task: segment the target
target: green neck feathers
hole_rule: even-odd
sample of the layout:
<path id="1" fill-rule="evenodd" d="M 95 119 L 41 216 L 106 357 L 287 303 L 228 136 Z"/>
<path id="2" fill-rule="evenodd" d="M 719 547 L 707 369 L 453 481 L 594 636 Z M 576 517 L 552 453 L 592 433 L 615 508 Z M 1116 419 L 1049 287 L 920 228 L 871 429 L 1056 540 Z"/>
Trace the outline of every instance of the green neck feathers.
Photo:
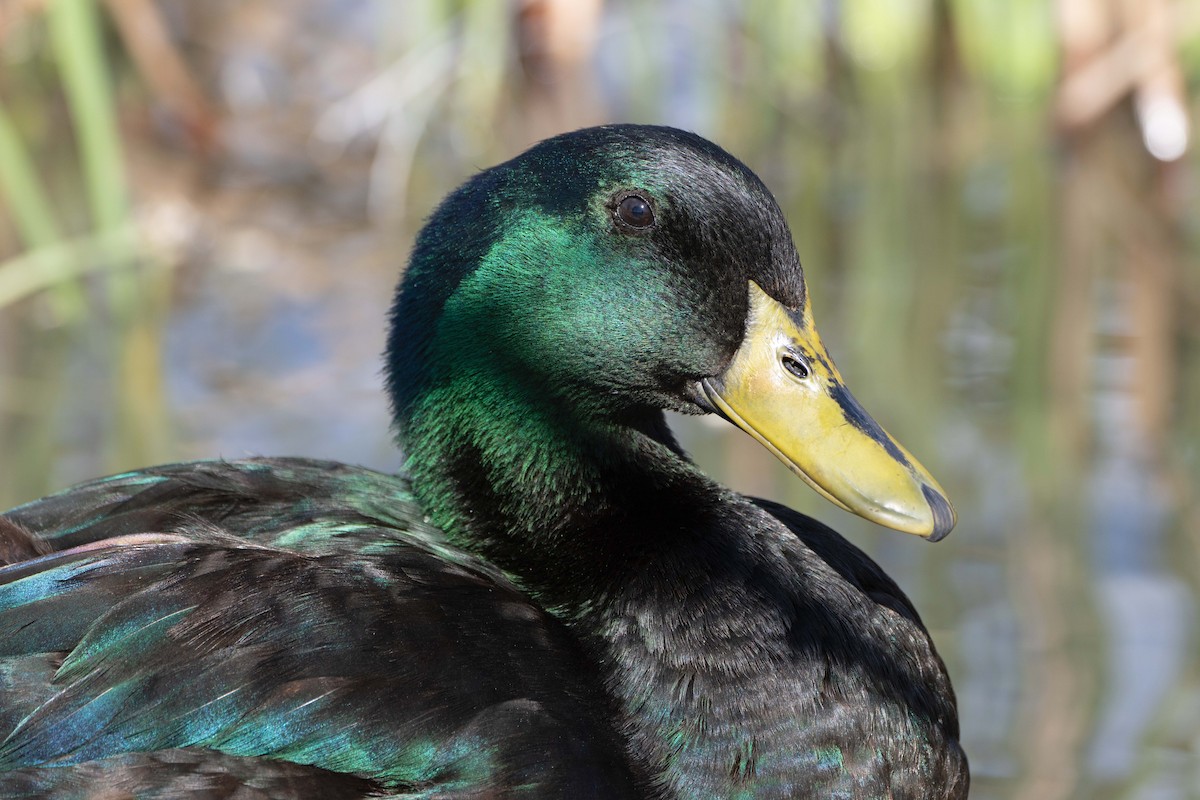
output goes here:
<path id="1" fill-rule="evenodd" d="M 420 356 L 405 375 L 407 391 L 397 408 L 410 476 L 433 521 L 460 543 L 515 573 L 550 604 L 571 606 L 578 597 L 595 597 L 598 582 L 614 581 L 632 545 L 610 530 L 617 525 L 632 536 L 628 521 L 652 487 L 702 480 L 673 442 L 652 396 L 660 391 L 653 332 L 682 314 L 670 304 L 668 287 L 654 284 L 653 270 L 637 276 L 641 285 L 633 292 L 629 262 L 609 257 L 586 228 L 567 220 L 554 223 L 527 213 L 507 219 L 504 230 L 445 299 L 436 321 L 423 332 Z M 434 266 L 414 261 L 415 275 Z"/>

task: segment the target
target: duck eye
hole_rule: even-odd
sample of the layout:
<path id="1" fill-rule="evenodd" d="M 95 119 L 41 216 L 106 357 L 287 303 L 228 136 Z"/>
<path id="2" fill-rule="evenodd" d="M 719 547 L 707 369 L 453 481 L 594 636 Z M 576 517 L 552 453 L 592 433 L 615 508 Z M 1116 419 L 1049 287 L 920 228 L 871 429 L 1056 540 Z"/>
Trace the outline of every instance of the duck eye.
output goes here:
<path id="1" fill-rule="evenodd" d="M 649 202 L 643 197 L 636 195 L 630 195 L 621 200 L 616 209 L 616 214 L 621 222 L 633 228 L 642 229 L 649 227 L 654 223 L 654 212 Z"/>
<path id="2" fill-rule="evenodd" d="M 806 362 L 802 358 L 786 352 L 781 359 L 783 367 L 790 373 L 797 378 L 801 380 L 807 379 L 810 374 L 810 370 Z"/>

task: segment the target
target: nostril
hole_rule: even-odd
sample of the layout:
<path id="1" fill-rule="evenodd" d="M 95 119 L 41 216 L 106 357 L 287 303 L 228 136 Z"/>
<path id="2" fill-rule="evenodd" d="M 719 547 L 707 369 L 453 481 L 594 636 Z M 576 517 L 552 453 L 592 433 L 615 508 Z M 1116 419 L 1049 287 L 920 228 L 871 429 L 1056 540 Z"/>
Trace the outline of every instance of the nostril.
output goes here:
<path id="1" fill-rule="evenodd" d="M 797 378 L 801 380 L 807 379 L 810 375 L 810 370 L 808 365 L 802 358 L 790 353 L 784 353 L 781 358 L 782 365 L 787 371 Z"/>

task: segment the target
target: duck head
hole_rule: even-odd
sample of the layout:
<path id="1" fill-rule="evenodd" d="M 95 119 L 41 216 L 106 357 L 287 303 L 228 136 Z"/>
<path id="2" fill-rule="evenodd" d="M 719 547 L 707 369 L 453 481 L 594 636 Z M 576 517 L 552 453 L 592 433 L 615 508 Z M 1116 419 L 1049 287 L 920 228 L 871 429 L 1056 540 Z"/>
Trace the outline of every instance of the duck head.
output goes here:
<path id="1" fill-rule="evenodd" d="M 573 424 L 624 424 L 662 409 L 721 415 L 752 435 L 825 498 L 878 524 L 937 540 L 950 531 L 955 514 L 934 478 L 865 412 L 846 387 L 817 333 L 800 263 L 785 218 L 764 183 L 739 161 L 702 137 L 665 127 L 614 125 L 577 131 L 544 141 L 516 158 L 478 174 L 444 201 L 421 231 L 394 303 L 386 366 L 388 385 L 402 439 L 411 433 L 434 402 L 471 402 L 472 393 L 496 415 L 531 404 L 495 402 L 497 397 L 526 395 Z"/>

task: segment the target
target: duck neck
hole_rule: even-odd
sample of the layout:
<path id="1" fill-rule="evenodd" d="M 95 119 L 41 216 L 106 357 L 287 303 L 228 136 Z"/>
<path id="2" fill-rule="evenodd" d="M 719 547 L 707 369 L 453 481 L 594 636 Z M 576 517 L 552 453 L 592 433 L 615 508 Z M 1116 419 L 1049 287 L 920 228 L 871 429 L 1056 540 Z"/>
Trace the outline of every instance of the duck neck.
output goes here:
<path id="1" fill-rule="evenodd" d="M 471 381 L 469 399 L 451 387 L 431 393 L 404 426 L 407 467 L 417 494 L 435 524 L 446 531 L 456 544 L 479 554 L 517 577 L 543 605 L 575 618 L 615 592 L 655 556 L 680 544 L 676 532 L 703 529 L 689 520 L 714 503 L 711 482 L 687 459 L 672 437 L 660 410 L 625 416 L 580 413 L 579 405 L 509 387 L 481 398 L 480 390 L 488 381 Z"/>

